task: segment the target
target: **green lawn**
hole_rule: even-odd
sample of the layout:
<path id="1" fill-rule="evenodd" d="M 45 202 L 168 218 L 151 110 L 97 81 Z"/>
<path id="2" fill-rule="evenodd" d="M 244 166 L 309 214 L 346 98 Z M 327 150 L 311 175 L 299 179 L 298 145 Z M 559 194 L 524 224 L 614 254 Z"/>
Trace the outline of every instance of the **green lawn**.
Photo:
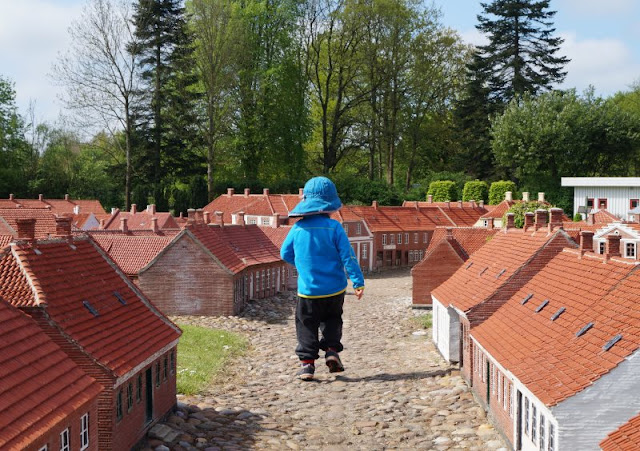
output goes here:
<path id="1" fill-rule="evenodd" d="M 423 329 L 428 329 L 432 327 L 432 313 L 427 313 L 422 315 L 416 316 L 411 318 L 412 323 L 416 326 L 420 327 Z"/>
<path id="2" fill-rule="evenodd" d="M 196 394 L 214 382 L 216 378 L 224 375 L 224 368 L 233 358 L 243 354 L 247 347 L 247 340 L 240 335 L 216 329 L 212 329 L 188 325 L 179 325 L 183 331 L 178 347 L 177 376 L 177 392 L 184 394 Z"/>

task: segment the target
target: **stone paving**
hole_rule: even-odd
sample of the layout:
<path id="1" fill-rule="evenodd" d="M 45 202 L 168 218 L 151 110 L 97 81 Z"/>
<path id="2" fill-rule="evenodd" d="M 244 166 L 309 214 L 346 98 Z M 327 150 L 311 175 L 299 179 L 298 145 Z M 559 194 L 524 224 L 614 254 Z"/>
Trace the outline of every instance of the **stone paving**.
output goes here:
<path id="1" fill-rule="evenodd" d="M 249 338 L 251 347 L 247 355 L 235 363 L 226 382 L 214 386 L 197 396 L 178 396 L 178 408 L 165 423 L 156 425 L 149 433 L 147 447 L 156 451 L 203 449 L 207 451 L 257 449 L 357 450 L 416 449 L 449 450 L 506 450 L 504 442 L 490 424 L 457 370 L 446 363 L 435 350 L 428 331 L 420 330 L 410 318 L 425 311 L 412 311 L 410 304 L 411 279 L 407 270 L 367 277 L 365 295 L 360 302 L 351 294 L 346 295 L 342 360 L 346 368 L 344 373 L 330 374 L 323 361 L 318 360 L 315 381 L 307 382 L 294 378 L 299 364 L 294 352 L 296 342 L 293 315 L 295 300 L 293 294 L 251 303 L 242 317 L 176 317 L 175 322 L 226 329 L 241 333 Z"/>

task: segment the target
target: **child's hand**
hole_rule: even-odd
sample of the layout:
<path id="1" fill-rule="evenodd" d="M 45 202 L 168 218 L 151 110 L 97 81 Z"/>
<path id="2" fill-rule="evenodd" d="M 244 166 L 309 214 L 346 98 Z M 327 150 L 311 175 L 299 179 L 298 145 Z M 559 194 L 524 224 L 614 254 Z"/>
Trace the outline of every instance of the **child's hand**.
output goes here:
<path id="1" fill-rule="evenodd" d="M 364 293 L 364 288 L 357 288 L 359 289 L 355 289 L 355 294 L 358 300 L 360 300 L 362 297 Z"/>

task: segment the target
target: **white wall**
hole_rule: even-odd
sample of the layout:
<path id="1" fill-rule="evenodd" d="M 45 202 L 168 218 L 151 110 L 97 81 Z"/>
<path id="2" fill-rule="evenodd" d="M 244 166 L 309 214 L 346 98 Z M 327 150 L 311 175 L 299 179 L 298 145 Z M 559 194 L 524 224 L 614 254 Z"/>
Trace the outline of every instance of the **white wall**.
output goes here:
<path id="1" fill-rule="evenodd" d="M 585 198 L 594 198 L 594 208 L 598 208 L 597 198 L 607 198 L 607 211 L 623 219 L 628 219 L 629 203 L 630 199 L 640 199 L 640 187 L 597 187 L 574 187 L 574 210 L 573 214 L 577 213 L 578 207 L 585 205 Z"/>
<path id="2" fill-rule="evenodd" d="M 454 309 L 445 307 L 432 295 L 432 303 L 433 325 L 432 330 L 433 340 L 438 350 L 445 359 L 451 362 L 458 362 L 460 358 L 460 322 L 458 314 Z"/>

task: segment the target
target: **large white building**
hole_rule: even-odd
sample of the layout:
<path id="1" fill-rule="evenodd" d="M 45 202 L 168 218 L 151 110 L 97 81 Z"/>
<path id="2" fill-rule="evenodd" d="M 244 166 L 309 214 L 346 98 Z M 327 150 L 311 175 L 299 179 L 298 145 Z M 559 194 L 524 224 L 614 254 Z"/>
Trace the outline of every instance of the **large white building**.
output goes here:
<path id="1" fill-rule="evenodd" d="M 574 187 L 574 215 L 579 212 L 584 214 L 594 210 L 605 210 L 624 220 L 630 220 L 629 211 L 640 206 L 640 177 L 561 177 L 561 187 Z"/>

